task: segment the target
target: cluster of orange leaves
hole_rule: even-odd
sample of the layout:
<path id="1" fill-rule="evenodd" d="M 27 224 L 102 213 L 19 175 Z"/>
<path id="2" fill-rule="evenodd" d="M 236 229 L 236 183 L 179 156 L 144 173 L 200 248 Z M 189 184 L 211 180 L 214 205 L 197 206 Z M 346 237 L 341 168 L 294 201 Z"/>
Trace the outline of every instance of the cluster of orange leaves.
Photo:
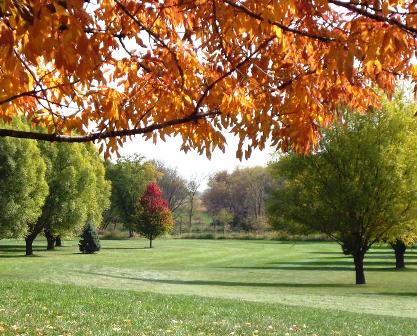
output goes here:
<path id="1" fill-rule="evenodd" d="M 61 135 L 51 140 L 102 141 L 106 154 L 113 152 L 131 135 L 140 134 L 153 139 L 179 134 L 183 140 L 182 150 L 195 149 L 208 155 L 217 147 L 224 150 L 225 140 L 221 130 L 234 133 L 240 140 L 237 157 L 250 156 L 253 148 L 263 148 L 269 138 L 278 149 L 292 148 L 298 152 L 309 151 L 318 141 L 320 128 L 332 121 L 338 106 L 346 105 L 357 111 L 364 111 L 379 104 L 377 90 L 393 92 L 396 79 L 415 79 L 417 75 L 415 60 L 417 29 L 417 1 L 397 0 L 172 0 L 104 0 L 96 2 L 81 0 L 0 0 L 0 118 L 7 122 L 14 116 L 24 114 L 36 125 L 44 127 L 52 134 Z M 35 131 L 26 137 L 38 138 Z"/>

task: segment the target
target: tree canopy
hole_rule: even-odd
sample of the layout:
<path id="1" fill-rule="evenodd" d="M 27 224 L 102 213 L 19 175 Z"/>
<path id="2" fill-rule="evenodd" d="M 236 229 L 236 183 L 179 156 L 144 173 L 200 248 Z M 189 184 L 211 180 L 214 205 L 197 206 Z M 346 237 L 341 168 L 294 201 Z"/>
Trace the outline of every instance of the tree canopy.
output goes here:
<path id="1" fill-rule="evenodd" d="M 396 78 L 417 79 L 417 69 L 414 60 L 416 50 L 417 22 L 415 1 L 381 0 L 291 0 L 281 1 L 251 0 L 147 1 L 125 0 L 106 0 L 93 4 L 89 1 L 69 0 L 0 0 L 0 118 L 8 122 L 13 116 L 24 114 L 36 124 L 47 127 L 48 134 L 1 127 L 0 136 L 26 137 L 54 141 L 80 141 L 101 140 L 106 154 L 116 150 L 130 135 L 141 134 L 147 138 L 181 134 L 183 141 L 182 150 L 195 149 L 209 156 L 215 147 L 224 148 L 225 142 L 222 130 L 230 131 L 240 138 L 237 157 L 249 156 L 253 148 L 263 148 L 267 139 L 272 138 L 273 145 L 285 150 L 290 146 L 299 152 L 309 150 L 318 140 L 320 126 L 326 125 L 333 119 L 335 108 L 343 103 L 358 112 L 380 104 L 375 87 L 392 94 Z"/>
<path id="2" fill-rule="evenodd" d="M 398 232 L 406 233 L 404 229 L 409 225 L 415 225 L 417 202 L 417 173 L 415 169 L 417 162 L 417 155 L 415 150 L 417 124 L 413 114 L 414 105 L 409 105 L 406 109 L 401 98 L 397 98 L 391 103 L 385 103 L 384 108 L 365 115 L 343 114 L 344 124 L 336 125 L 326 132 L 320 144 L 318 152 L 310 156 L 288 155 L 272 165 L 272 170 L 276 178 L 282 182 L 282 187 L 276 190 L 270 199 L 269 210 L 272 220 L 277 228 L 298 228 L 326 233 L 341 245 L 345 253 L 354 257 L 356 269 L 357 283 L 365 283 L 363 272 L 363 256 L 372 245 L 389 237 L 398 238 Z M 412 230 L 407 234 L 416 235 Z"/>

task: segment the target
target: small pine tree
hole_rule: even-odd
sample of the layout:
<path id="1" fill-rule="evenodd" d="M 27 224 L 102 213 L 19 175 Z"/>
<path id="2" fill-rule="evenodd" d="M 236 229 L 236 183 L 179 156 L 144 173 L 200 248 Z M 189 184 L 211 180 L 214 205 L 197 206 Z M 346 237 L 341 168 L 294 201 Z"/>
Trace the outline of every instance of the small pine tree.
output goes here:
<path id="1" fill-rule="evenodd" d="M 82 253 L 86 253 L 90 254 L 100 250 L 101 246 L 100 245 L 100 241 L 95 229 L 95 228 L 91 222 L 87 222 L 87 223 L 84 228 L 79 244 L 79 249 Z"/>

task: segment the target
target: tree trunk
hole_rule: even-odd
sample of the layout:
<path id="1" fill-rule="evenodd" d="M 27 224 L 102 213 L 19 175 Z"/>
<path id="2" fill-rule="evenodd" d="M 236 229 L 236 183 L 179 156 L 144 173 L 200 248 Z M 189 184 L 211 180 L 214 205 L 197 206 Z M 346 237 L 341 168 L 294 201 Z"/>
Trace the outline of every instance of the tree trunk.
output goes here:
<path id="1" fill-rule="evenodd" d="M 153 240 L 151 236 L 149 240 L 150 244 L 149 247 L 152 248 L 152 242 Z"/>
<path id="2" fill-rule="evenodd" d="M 399 270 L 403 269 L 405 268 L 405 264 L 404 255 L 406 250 L 406 246 L 402 240 L 397 239 L 395 243 L 391 245 L 395 252 L 396 264 L 396 269 Z"/>
<path id="3" fill-rule="evenodd" d="M 47 240 L 47 250 L 53 250 L 55 247 L 55 238 L 52 233 L 49 229 L 44 229 L 44 233 Z"/>
<path id="4" fill-rule="evenodd" d="M 55 237 L 55 246 L 58 247 L 62 247 L 62 240 L 60 235 L 59 235 Z"/>
<path id="5" fill-rule="evenodd" d="M 129 238 L 133 238 L 133 231 L 130 227 L 129 230 Z"/>
<path id="6" fill-rule="evenodd" d="M 33 255 L 33 243 L 37 236 L 42 230 L 42 226 L 41 226 L 37 224 L 32 231 L 28 235 L 25 239 L 26 251 L 26 256 L 30 256 Z"/>
<path id="7" fill-rule="evenodd" d="M 364 260 L 364 253 L 362 252 L 358 252 L 354 254 L 354 259 L 356 278 L 356 283 L 357 285 L 366 284 L 364 272 L 363 262 Z"/>

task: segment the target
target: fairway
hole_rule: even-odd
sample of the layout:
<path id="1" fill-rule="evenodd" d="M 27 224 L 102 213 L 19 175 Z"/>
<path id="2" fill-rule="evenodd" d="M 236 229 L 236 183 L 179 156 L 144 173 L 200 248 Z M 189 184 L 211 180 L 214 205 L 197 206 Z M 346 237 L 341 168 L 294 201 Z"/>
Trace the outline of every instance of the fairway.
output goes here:
<path id="1" fill-rule="evenodd" d="M 147 240 L 115 241 L 102 241 L 102 250 L 96 255 L 83 255 L 78 253 L 76 242 L 64 242 L 65 246 L 50 252 L 44 251 L 44 241 L 35 242 L 35 257 L 23 257 L 23 242 L 2 240 L 0 244 L 0 282 L 2 286 L 3 298 L 10 297 L 19 304 L 18 296 L 27 297 L 24 293 L 32 293 L 28 297 L 43 296 L 46 304 L 60 305 L 60 299 L 71 301 L 71 306 L 86 298 L 77 297 L 78 291 L 88 296 L 106 297 L 104 304 L 119 304 L 129 311 L 133 291 L 137 292 L 140 302 L 147 298 L 157 304 L 152 306 L 162 315 L 163 305 L 158 307 L 165 299 L 175 305 L 183 300 L 190 309 L 202 309 L 201 303 L 206 301 L 207 309 L 218 309 L 233 319 L 243 319 L 230 324 L 254 323 L 251 319 L 264 322 L 264 332 L 272 332 L 267 321 L 274 310 L 282 310 L 286 312 L 279 320 L 285 325 L 284 315 L 290 312 L 293 320 L 309 318 L 322 328 L 337 328 L 331 323 L 338 323 L 342 335 L 415 335 L 417 328 L 417 252 L 412 250 L 406 254 L 407 270 L 399 272 L 393 269 L 394 260 L 392 251 L 386 248 L 374 248 L 365 259 L 367 286 L 354 286 L 354 273 L 351 259 L 341 254 L 339 246 L 334 243 L 215 240 L 171 240 L 155 240 L 155 249 L 147 249 Z M 226 312 L 229 305 L 243 306 L 248 315 Z M 348 323 L 352 317 L 359 322 L 358 333 L 352 333 Z M 225 322 L 223 327 L 203 334 L 223 335 L 229 324 Z M 185 327 L 176 331 L 178 335 L 195 334 Z M 402 331 L 396 334 L 390 331 L 398 323 Z M 10 308 L 6 300 L 0 305 L 3 312 Z M 376 328 L 375 321 L 392 321 Z M 1 312 L 0 323 L 9 324 Z M 31 309 L 31 302 L 22 305 L 22 309 Z M 312 335 L 311 330 L 295 333 Z M 329 334 L 325 330 L 317 329 L 318 333 Z M 123 316 L 114 316 L 115 320 L 123 320 Z M 265 311 L 257 318 L 256 311 Z M 77 290 L 74 285 L 88 288 Z M 143 334 L 158 334 L 155 330 Z M 51 283 L 57 286 L 46 286 Z"/>

